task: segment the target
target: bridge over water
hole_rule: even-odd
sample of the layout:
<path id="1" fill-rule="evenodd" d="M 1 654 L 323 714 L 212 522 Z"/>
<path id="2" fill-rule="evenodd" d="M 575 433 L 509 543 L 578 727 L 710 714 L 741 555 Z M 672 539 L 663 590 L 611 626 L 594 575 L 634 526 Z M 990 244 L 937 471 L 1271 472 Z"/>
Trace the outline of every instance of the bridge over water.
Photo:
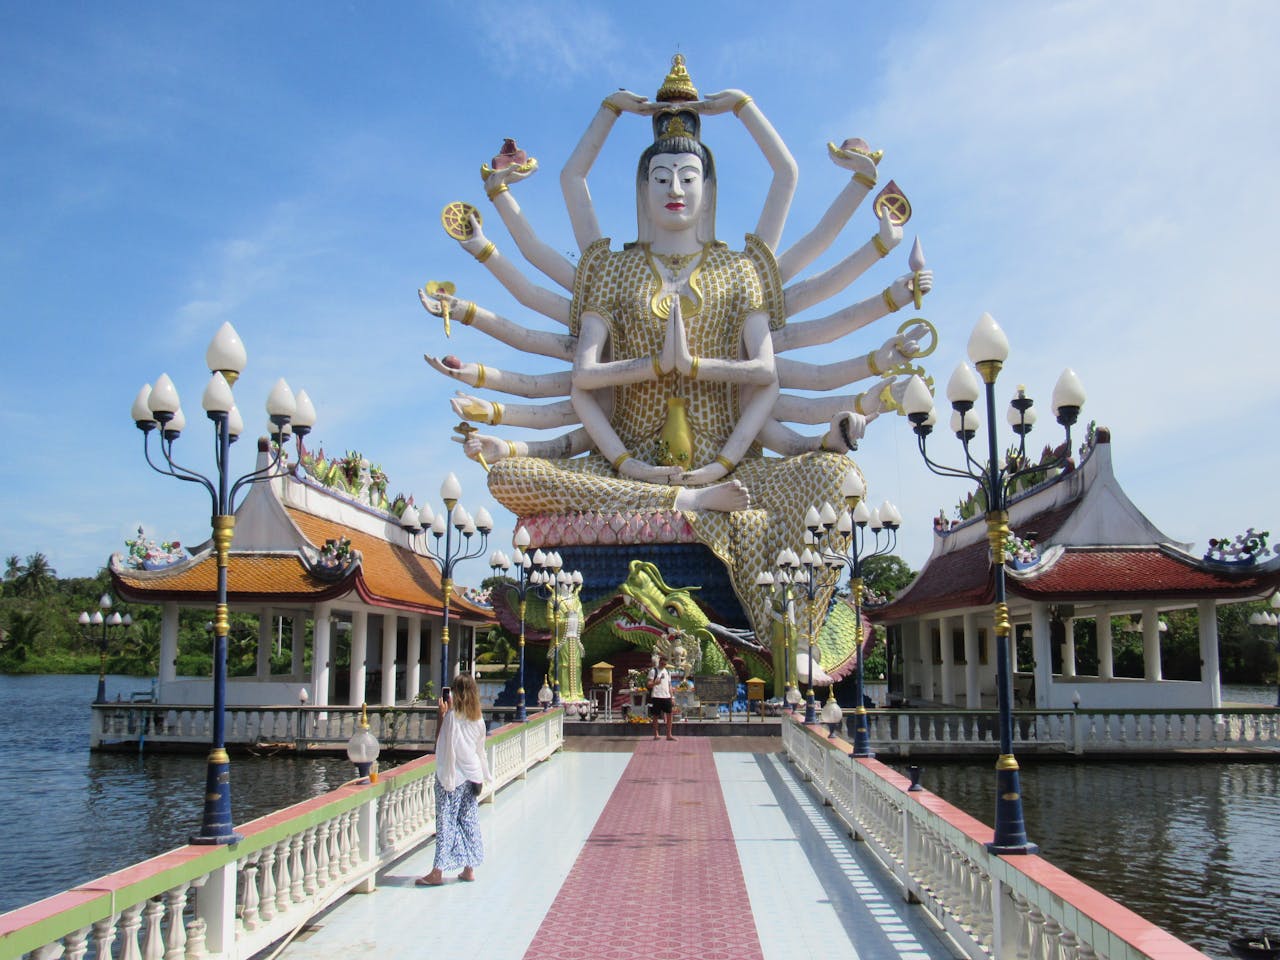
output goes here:
<path id="1" fill-rule="evenodd" d="M 118 957 L 309 957 L 444 954 L 463 957 L 718 958 L 845 956 L 868 958 L 1021 957 L 1069 960 L 1204 956 L 1037 857 L 991 857 L 983 846 L 991 830 L 930 794 L 908 792 L 908 781 L 875 760 L 851 760 L 847 745 L 787 718 L 780 738 L 578 741 L 592 751 L 564 751 L 564 715 L 554 711 L 493 733 L 488 744 L 499 788 L 481 808 L 488 854 L 475 882 L 420 889 L 412 884 L 431 864 L 433 757 L 412 761 L 373 784 L 353 784 L 240 827 L 245 840 L 231 847 L 186 847 L 0 917 L 0 958 Z"/>

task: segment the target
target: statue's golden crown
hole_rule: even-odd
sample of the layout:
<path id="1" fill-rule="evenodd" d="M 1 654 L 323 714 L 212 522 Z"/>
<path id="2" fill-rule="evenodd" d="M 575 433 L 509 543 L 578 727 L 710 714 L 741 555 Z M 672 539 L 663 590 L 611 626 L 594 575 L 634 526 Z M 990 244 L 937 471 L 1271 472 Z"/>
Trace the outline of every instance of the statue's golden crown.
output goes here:
<path id="1" fill-rule="evenodd" d="M 653 116 L 654 141 L 678 137 L 698 140 L 700 133 L 700 116 L 693 110 L 680 108 L 685 104 L 699 99 L 699 94 L 691 80 L 682 54 L 677 53 L 672 59 L 672 65 L 655 97 L 656 102 L 672 104 L 671 108 L 660 111 Z"/>

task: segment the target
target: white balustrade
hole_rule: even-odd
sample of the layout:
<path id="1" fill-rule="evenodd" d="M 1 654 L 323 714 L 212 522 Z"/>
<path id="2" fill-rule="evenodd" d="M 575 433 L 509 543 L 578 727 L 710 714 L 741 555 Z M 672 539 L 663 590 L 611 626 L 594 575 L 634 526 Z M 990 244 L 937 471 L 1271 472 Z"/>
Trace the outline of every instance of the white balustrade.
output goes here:
<path id="1" fill-rule="evenodd" d="M 793 719 L 783 718 L 783 743 L 788 755 L 854 837 L 861 838 L 897 884 L 904 899 L 920 903 L 968 957 L 1007 960 L 1092 960 L 1105 956 L 1109 960 L 1154 960 L 1178 950 L 1177 956 L 1203 956 L 1159 928 L 1086 887 L 1037 856 L 994 856 L 985 848 L 992 832 L 929 793 L 909 793 L 907 779 L 874 759 L 852 757 L 850 744 L 829 738 Z M 1031 736 L 1085 740 L 1113 727 L 1114 713 L 1087 714 L 1087 731 L 1078 736 L 1070 726 L 1079 719 L 1073 710 L 1060 716 L 1045 714 L 1025 728 Z M 1151 741 L 1172 737 L 1160 718 L 1184 716 L 1195 711 L 1147 711 L 1128 715 L 1134 723 L 1126 737 Z M 939 724 L 935 713 L 923 724 L 929 736 L 973 738 L 979 728 L 961 723 Z M 1243 736 L 1244 726 L 1231 733 L 1231 724 L 1223 723 L 1215 736 Z"/>
<path id="2" fill-rule="evenodd" d="M 140 891 L 136 902 L 122 901 L 112 875 L 68 892 L 65 907 L 52 897 L 36 925 L 23 922 L 24 910 L 0 916 L 0 936 L 14 955 L 39 960 L 82 960 L 91 949 L 96 960 L 197 960 L 209 956 L 253 956 L 353 890 L 372 891 L 377 871 L 434 836 L 434 757 L 424 757 L 385 773 L 377 784 L 350 783 L 316 800 L 303 801 L 294 817 L 272 822 L 256 821 L 238 827 L 244 838 L 236 847 L 186 847 L 191 856 L 141 877 L 130 867 L 127 888 Z M 497 789 L 524 776 L 529 766 L 544 760 L 563 746 L 563 712 L 556 709 L 494 731 L 486 745 Z M 242 709 L 236 729 L 251 735 L 274 736 L 287 729 L 297 732 L 297 708 L 289 710 Z M 153 718 L 163 715 L 166 730 L 200 730 L 205 712 L 195 708 L 168 708 L 146 705 Z M 354 712 L 326 709 L 314 711 L 316 729 L 328 725 L 330 715 L 339 728 L 354 729 Z M 128 730 L 128 720 L 101 713 L 97 731 Z"/>

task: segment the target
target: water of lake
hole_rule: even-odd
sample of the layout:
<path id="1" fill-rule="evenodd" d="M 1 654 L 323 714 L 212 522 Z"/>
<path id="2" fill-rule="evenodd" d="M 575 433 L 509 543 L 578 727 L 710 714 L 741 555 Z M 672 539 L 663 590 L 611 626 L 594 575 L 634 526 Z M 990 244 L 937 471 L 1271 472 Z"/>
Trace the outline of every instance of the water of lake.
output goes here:
<path id="1" fill-rule="evenodd" d="M 1213 956 L 1227 958 L 1226 939 L 1238 933 L 1280 929 L 1280 900 L 1275 868 L 1280 859 L 1280 764 L 1272 762 L 1227 763 L 1210 760 L 1148 762 L 1038 762 L 1020 757 L 1027 833 L 1048 859 Z M 96 691 L 96 677 L 0 677 L 0 791 L 6 815 L 0 819 L 0 913 L 182 845 L 199 827 L 205 768 L 204 757 L 89 753 L 88 746 L 89 704 Z M 345 759 L 236 759 L 232 765 L 233 816 L 237 824 L 337 787 L 353 775 Z M 924 766 L 923 785 L 986 823 L 993 819 L 995 775 L 989 762 L 929 762 Z M 1225 700 L 1274 705 L 1275 688 L 1225 688 Z M 149 690 L 146 679 L 111 677 L 108 695 Z"/>

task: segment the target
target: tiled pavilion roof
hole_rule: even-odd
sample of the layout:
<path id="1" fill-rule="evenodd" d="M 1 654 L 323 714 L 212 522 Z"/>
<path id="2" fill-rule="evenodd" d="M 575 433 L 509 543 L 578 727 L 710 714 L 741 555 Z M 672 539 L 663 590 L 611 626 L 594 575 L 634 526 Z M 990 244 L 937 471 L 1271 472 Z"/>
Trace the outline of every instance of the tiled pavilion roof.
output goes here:
<path id="1" fill-rule="evenodd" d="M 310 547 L 320 548 L 328 541 L 348 540 L 361 559 L 336 575 L 309 562 L 305 550 L 281 544 L 282 549 L 237 550 L 233 541 L 228 570 L 228 600 L 232 603 L 313 603 L 342 597 L 354 591 L 368 605 L 428 615 L 441 615 L 444 606 L 440 570 L 433 561 L 365 530 L 282 503 L 283 514 Z M 113 562 L 110 569 L 117 590 L 128 599 L 142 602 L 181 601 L 214 604 L 216 596 L 216 558 L 208 547 L 191 558 L 160 570 L 138 571 Z M 469 601 L 454 591 L 449 610 L 455 617 L 492 622 L 494 613 Z"/>
<path id="2" fill-rule="evenodd" d="M 1022 498 L 1021 505 L 1012 506 L 1010 526 L 1021 536 L 1033 538 L 1041 548 L 1042 562 L 1021 571 L 1007 566 L 1006 588 L 1009 598 L 1045 602 L 1097 601 L 1142 602 L 1167 600 L 1242 599 L 1264 595 L 1280 586 L 1280 558 L 1260 564 L 1235 564 L 1193 557 L 1154 528 L 1123 493 L 1111 470 L 1109 431 L 1098 430 L 1097 445 L 1077 470 L 1064 472 Z M 979 517 L 941 535 L 932 556 L 913 582 L 893 602 L 874 611 L 877 622 L 892 623 L 937 613 L 994 603 L 994 576 L 983 518 Z"/>

